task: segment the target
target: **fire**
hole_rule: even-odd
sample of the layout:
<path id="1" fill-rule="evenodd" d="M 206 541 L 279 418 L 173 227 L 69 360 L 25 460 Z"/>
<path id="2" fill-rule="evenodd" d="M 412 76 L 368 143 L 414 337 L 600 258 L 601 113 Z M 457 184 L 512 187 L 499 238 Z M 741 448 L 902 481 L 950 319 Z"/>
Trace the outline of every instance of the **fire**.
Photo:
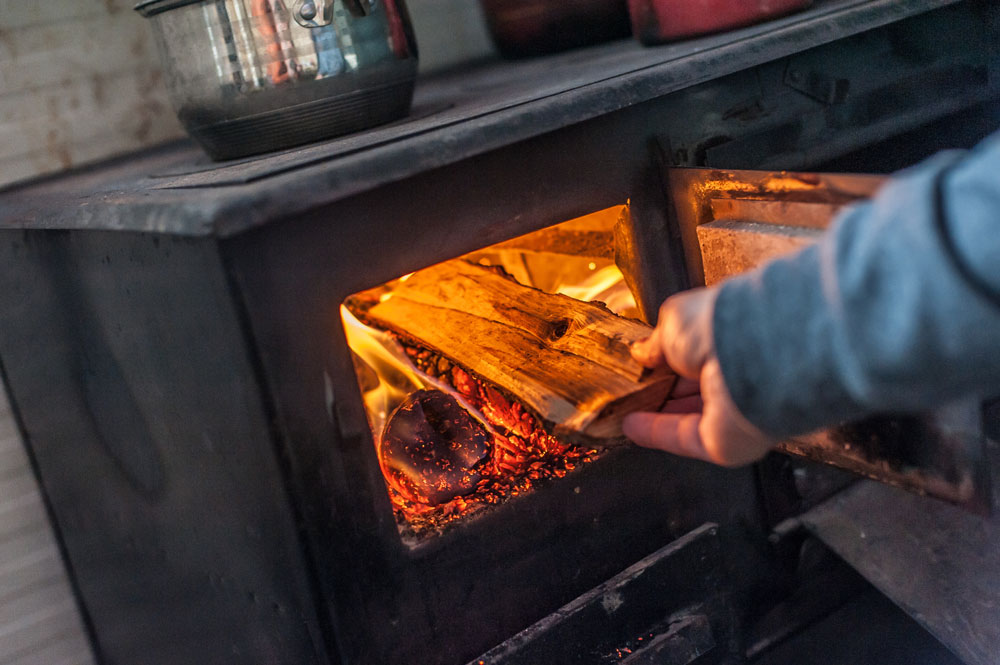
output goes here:
<path id="1" fill-rule="evenodd" d="M 356 358 L 362 364 L 358 368 L 359 380 L 370 425 L 373 432 L 382 432 L 390 413 L 401 405 L 408 395 L 420 390 L 433 389 L 452 392 L 447 384 L 418 369 L 400 342 L 390 333 L 365 325 L 346 307 L 342 305 L 340 310 L 348 343 Z M 461 396 L 457 396 L 458 402 L 483 424 L 489 427 L 487 420 Z"/>
<path id="2" fill-rule="evenodd" d="M 429 377 L 424 377 L 411 363 L 400 346 L 390 334 L 367 326 L 360 322 L 344 305 L 340 309 L 348 344 L 358 359 L 365 364 L 358 371 L 366 410 L 373 432 L 381 432 L 384 427 L 388 414 L 400 404 L 411 393 L 430 386 Z"/>
<path id="3" fill-rule="evenodd" d="M 348 344 L 352 350 L 368 419 L 401 533 L 404 537 L 417 538 L 440 531 L 446 525 L 526 492 L 545 480 L 561 477 L 600 456 L 599 450 L 561 440 L 552 434 L 537 417 L 515 399 L 438 354 L 386 331 L 365 324 L 349 306 L 357 302 L 354 296 L 340 307 Z M 488 248 L 464 258 L 486 265 L 500 266 L 524 284 L 583 300 L 604 302 L 614 313 L 635 316 L 636 303 L 613 261 L 607 258 L 548 255 L 542 253 Z M 392 297 L 394 286 L 408 279 L 412 273 L 364 295 L 383 302 Z M 614 219 L 605 212 L 603 219 Z"/>
<path id="4" fill-rule="evenodd" d="M 581 283 L 577 284 L 564 283 L 557 286 L 556 292 L 580 300 L 590 302 L 597 301 L 602 302 L 614 312 L 624 315 L 633 315 L 638 309 L 634 296 L 625 284 L 621 271 L 612 263 L 598 269 L 595 263 L 591 262 L 593 273 Z"/>
<path id="5" fill-rule="evenodd" d="M 546 431 L 539 421 L 520 404 L 429 350 L 407 345 L 394 335 L 365 325 L 345 307 L 341 308 L 349 345 L 355 354 L 365 407 L 378 449 L 379 459 L 403 535 L 419 537 L 439 530 L 451 522 L 528 491 L 538 482 L 558 477 L 597 457 L 597 450 L 565 443 Z M 449 468 L 440 468 L 442 456 L 426 449 L 426 437 L 413 441 L 414 451 L 399 452 L 398 437 L 391 437 L 394 422 L 405 412 L 409 397 L 431 390 L 451 398 L 477 423 L 489 438 L 488 454 L 467 472 L 476 481 L 470 486 L 448 475 Z M 439 450 L 459 445 L 469 449 L 471 442 L 453 442 L 442 436 Z M 450 486 L 427 489 L 426 481 L 439 482 L 447 478 Z"/>

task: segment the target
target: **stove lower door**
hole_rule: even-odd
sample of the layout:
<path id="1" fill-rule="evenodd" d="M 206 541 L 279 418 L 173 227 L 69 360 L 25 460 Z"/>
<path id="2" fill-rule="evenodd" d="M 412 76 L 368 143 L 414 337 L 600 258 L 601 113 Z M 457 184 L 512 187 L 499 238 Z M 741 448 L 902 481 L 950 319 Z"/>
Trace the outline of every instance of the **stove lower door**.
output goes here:
<path id="1" fill-rule="evenodd" d="M 726 170 L 695 168 L 676 168 L 668 170 L 667 183 L 686 257 L 690 283 L 710 285 L 815 242 L 843 206 L 871 196 L 885 179 L 880 176 Z M 991 504 L 990 477 L 980 403 L 970 401 L 903 418 L 878 416 L 782 442 L 778 450 L 843 468 L 880 481 L 947 500 L 983 514 Z"/>

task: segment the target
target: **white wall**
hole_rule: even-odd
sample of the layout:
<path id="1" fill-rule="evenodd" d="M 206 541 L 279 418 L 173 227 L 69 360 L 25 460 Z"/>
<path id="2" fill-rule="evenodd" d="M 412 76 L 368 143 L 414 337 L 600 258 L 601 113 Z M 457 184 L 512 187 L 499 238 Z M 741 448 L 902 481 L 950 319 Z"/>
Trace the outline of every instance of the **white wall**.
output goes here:
<path id="1" fill-rule="evenodd" d="M 134 0 L 0 0 L 0 184 L 10 183 L 44 173 L 50 173 L 164 141 L 182 134 L 163 87 L 155 45 L 147 22 L 130 9 Z"/>
<path id="2" fill-rule="evenodd" d="M 3 389 L 0 384 L 0 665 L 92 665 L 93 661 L 77 607 L 73 598 L 53 533 L 24 448 L 18 435 Z"/>
<path id="3" fill-rule="evenodd" d="M 495 54 L 478 0 L 405 0 L 412 18 L 420 52 L 422 72 L 431 72 L 447 68 L 466 61 L 481 59 Z"/>

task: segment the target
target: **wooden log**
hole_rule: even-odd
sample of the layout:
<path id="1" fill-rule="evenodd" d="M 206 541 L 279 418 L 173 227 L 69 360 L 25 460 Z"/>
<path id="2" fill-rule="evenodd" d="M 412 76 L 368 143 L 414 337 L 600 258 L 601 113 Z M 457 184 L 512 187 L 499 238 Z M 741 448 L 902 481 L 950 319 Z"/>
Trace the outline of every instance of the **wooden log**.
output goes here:
<path id="1" fill-rule="evenodd" d="M 361 293 L 355 303 L 366 300 L 374 304 L 360 315 L 371 324 L 395 332 L 437 352 L 504 391 L 535 412 L 558 435 L 606 439 L 620 437 L 623 416 L 635 410 L 657 410 L 664 403 L 677 378 L 666 368 L 650 372 L 630 357 L 629 343 L 648 336 L 652 328 L 641 322 L 617 316 L 598 303 L 585 302 L 524 286 L 496 270 L 456 259 L 415 273 L 390 291 Z"/>

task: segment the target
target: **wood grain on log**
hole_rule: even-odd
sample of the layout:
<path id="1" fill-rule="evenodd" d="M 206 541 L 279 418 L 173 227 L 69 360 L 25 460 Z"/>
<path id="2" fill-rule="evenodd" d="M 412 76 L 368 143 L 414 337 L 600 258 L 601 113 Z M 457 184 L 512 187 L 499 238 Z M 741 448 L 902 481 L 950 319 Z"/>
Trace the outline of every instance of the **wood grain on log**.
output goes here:
<path id="1" fill-rule="evenodd" d="M 580 434 L 595 438 L 621 437 L 621 421 L 626 414 L 638 410 L 656 410 L 664 403 L 677 378 L 666 369 L 648 372 L 630 357 L 629 344 L 650 334 L 650 327 L 640 322 L 619 317 L 598 303 L 589 303 L 527 287 L 490 268 L 455 260 L 420 270 L 387 294 L 368 293 L 373 299 L 382 298 L 363 315 L 371 324 L 400 333 L 443 355 L 518 399 L 562 435 Z"/>

